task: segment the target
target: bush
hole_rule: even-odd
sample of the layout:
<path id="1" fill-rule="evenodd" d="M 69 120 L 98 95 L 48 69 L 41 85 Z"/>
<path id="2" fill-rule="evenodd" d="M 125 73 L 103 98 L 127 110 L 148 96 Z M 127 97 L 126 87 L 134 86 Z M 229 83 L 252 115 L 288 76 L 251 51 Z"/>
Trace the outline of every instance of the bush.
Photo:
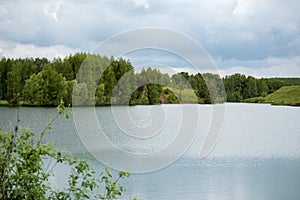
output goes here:
<path id="1" fill-rule="evenodd" d="M 40 134 L 35 134 L 28 129 L 23 129 L 19 132 L 18 120 L 14 130 L 6 132 L 0 129 L 0 199 L 67 199 L 102 199 L 108 200 L 120 197 L 124 189 L 117 181 L 131 175 L 127 172 L 119 172 L 118 177 L 114 179 L 107 167 L 104 172 L 97 177 L 96 173 L 86 161 L 74 157 L 69 153 L 60 151 L 59 149 L 48 143 L 41 143 L 46 132 L 51 126 L 51 125 L 60 114 L 64 114 L 68 118 L 66 110 L 62 101 L 58 108 L 58 113 L 56 117 L 51 120 Z M 50 158 L 55 161 L 54 166 L 59 163 L 67 164 L 71 169 L 68 179 L 68 187 L 60 190 L 52 188 L 49 179 L 53 169 L 44 169 L 46 158 Z M 103 187 L 104 194 L 95 194 L 95 189 Z"/>

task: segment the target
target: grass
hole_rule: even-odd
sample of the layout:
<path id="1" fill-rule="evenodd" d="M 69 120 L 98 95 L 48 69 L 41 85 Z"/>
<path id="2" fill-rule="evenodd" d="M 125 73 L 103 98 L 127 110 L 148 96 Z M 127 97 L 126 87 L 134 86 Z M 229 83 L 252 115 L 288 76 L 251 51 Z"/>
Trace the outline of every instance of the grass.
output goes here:
<path id="1" fill-rule="evenodd" d="M 17 106 L 15 105 L 14 105 L 10 102 L 6 100 L 0 100 L 0 106 Z M 24 102 L 23 101 L 19 101 L 17 105 L 18 106 L 20 106 L 24 104 Z"/>
<path id="2" fill-rule="evenodd" d="M 273 93 L 270 94 L 265 97 L 260 97 L 252 98 L 244 100 L 244 102 L 255 103 L 270 103 L 274 105 L 285 105 L 296 106 L 300 106 L 300 85 L 295 85 L 293 86 L 286 86 L 282 87 Z"/>
<path id="3" fill-rule="evenodd" d="M 163 87 L 163 92 L 164 90 L 162 97 L 166 100 L 163 102 L 170 103 L 204 103 L 204 99 L 197 98 L 197 97 L 194 92 L 194 90 L 190 89 L 185 89 L 181 90 L 173 88 L 165 87 Z M 169 95 L 175 95 L 176 97 L 176 101 L 172 102 L 169 102 L 165 99 L 167 99 Z"/>
<path id="4" fill-rule="evenodd" d="M 194 92 L 194 90 L 190 89 L 185 89 L 181 90 L 172 88 L 171 90 L 177 95 L 177 97 L 181 103 L 198 103 L 197 97 Z"/>
<path id="5" fill-rule="evenodd" d="M 9 106 L 11 104 L 6 100 L 0 100 L 0 106 Z"/>
<path id="6" fill-rule="evenodd" d="M 265 97 L 265 99 L 267 102 L 271 102 L 276 105 L 296 105 L 300 106 L 300 85 L 295 85 L 297 86 L 285 86 L 281 88 L 273 93 Z"/>

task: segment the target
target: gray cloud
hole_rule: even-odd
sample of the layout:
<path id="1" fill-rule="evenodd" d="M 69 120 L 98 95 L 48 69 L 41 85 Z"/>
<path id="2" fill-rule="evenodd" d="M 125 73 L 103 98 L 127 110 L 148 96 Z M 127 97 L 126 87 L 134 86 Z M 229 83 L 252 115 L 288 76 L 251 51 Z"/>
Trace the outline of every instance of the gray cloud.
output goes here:
<path id="1" fill-rule="evenodd" d="M 265 63 L 264 67 L 272 65 L 264 61 L 269 58 L 288 59 L 295 60 L 300 54 L 300 3 L 296 0 L 253 0 L 249 1 L 237 0 L 218 0 L 212 1 L 198 0 L 188 0 L 184 1 L 174 0 L 155 1 L 145 0 L 129 0 L 117 1 L 99 0 L 83 1 L 79 0 L 73 1 L 56 0 L 52 1 L 1 1 L 0 6 L 0 37 L 2 52 L 9 56 L 20 56 L 10 44 L 21 45 L 25 47 L 35 46 L 31 48 L 32 52 L 40 48 L 53 48 L 60 52 L 71 52 L 75 50 L 88 51 L 95 47 L 98 43 L 113 35 L 126 30 L 143 27 L 161 27 L 181 32 L 193 38 L 204 47 L 213 58 L 220 61 L 239 60 L 245 64 L 247 61 L 260 60 Z M 260 67 L 255 65 L 250 68 Z M 229 63 L 223 62 L 224 66 Z"/>

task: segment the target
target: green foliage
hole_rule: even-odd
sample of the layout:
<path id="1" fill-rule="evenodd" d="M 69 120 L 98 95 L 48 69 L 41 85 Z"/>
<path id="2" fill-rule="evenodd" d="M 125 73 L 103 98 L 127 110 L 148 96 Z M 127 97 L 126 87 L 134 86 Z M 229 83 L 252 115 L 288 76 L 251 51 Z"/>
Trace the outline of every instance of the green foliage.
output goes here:
<path id="1" fill-rule="evenodd" d="M 300 85 L 296 85 L 294 86 L 284 86 L 277 90 L 273 93 L 270 94 L 265 97 L 258 97 L 246 99 L 245 98 L 244 102 L 253 103 L 270 103 L 274 105 L 284 105 L 299 106 L 300 104 Z"/>
<path id="2" fill-rule="evenodd" d="M 160 103 L 167 104 L 178 104 L 179 102 L 176 95 L 173 91 L 173 89 L 167 87 L 163 87 L 163 90 L 160 97 Z"/>
<path id="3" fill-rule="evenodd" d="M 246 100 L 247 102 L 251 101 L 260 102 L 263 100 L 257 97 L 266 97 L 267 95 L 272 93 L 284 86 L 296 85 L 300 85 L 300 78 L 268 78 L 270 79 L 265 78 L 257 79 L 253 77 L 249 76 L 242 75 L 237 73 L 233 75 L 224 77 L 223 80 L 226 89 L 227 101 L 232 102 L 240 102 Z M 253 100 L 248 100 L 251 99 Z"/>
<path id="4" fill-rule="evenodd" d="M 232 102 L 240 102 L 242 99 L 243 101 L 243 95 L 246 95 L 245 89 L 246 87 L 245 85 L 246 81 L 246 77 L 243 75 L 239 74 L 235 74 L 228 77 L 226 76 L 224 80 L 224 84 L 226 89 L 227 99 L 227 101 Z"/>
<path id="5" fill-rule="evenodd" d="M 73 101 L 74 105 L 86 105 L 88 98 L 88 91 L 87 84 L 85 83 L 77 83 L 77 81 L 76 80 L 74 85 L 73 92 Z"/>
<path id="6" fill-rule="evenodd" d="M 225 88 L 224 87 L 223 82 L 219 75 L 215 74 L 207 73 L 205 73 L 202 75 L 208 90 L 209 94 L 209 96 L 204 98 L 205 99 L 205 103 L 222 103 L 227 99 L 223 98 L 227 95 L 223 92 L 225 92 Z"/>
<path id="7" fill-rule="evenodd" d="M 199 73 L 195 75 L 191 75 L 189 78 L 189 82 L 195 93 L 199 100 L 200 99 L 204 99 L 205 103 L 209 103 L 210 102 L 210 98 L 208 89 L 206 84 L 201 74 Z"/>
<path id="8" fill-rule="evenodd" d="M 6 100 L 0 100 L 0 106 L 9 106 L 10 105 L 8 101 Z"/>
<path id="9" fill-rule="evenodd" d="M 243 98 L 256 97 L 258 96 L 258 94 L 257 82 L 256 79 L 254 77 L 249 76 L 247 77 L 246 86 L 245 95 L 244 95 L 245 97 Z"/>
<path id="10" fill-rule="evenodd" d="M 106 98 L 104 92 L 105 88 L 105 84 L 103 83 L 102 83 L 98 85 L 96 91 L 96 104 L 99 105 L 104 105 L 106 102 Z"/>
<path id="11" fill-rule="evenodd" d="M 173 103 L 171 102 L 173 101 L 169 102 L 169 98 L 173 98 L 171 99 L 175 101 L 180 101 L 180 103 L 199 103 L 200 100 L 199 100 L 195 94 L 195 91 L 191 89 L 183 89 L 183 90 L 171 88 L 169 89 L 172 91 L 171 95 L 168 95 L 168 103 Z"/>
<path id="12" fill-rule="evenodd" d="M 128 103 L 130 103 L 131 96 L 134 91 L 136 87 L 136 77 L 133 70 L 131 68 L 131 70 L 127 72 L 122 76 L 121 75 L 120 79 L 114 89 L 113 94 L 114 97 L 111 102 L 113 104 L 124 105 L 128 105 Z"/>
<path id="13" fill-rule="evenodd" d="M 32 75 L 26 82 L 24 88 L 23 95 L 23 99 L 31 104 L 36 105 L 57 105 L 59 104 L 61 99 L 62 99 L 66 96 L 67 90 L 67 86 L 65 78 L 60 74 L 59 74 L 55 71 L 51 65 L 46 65 L 43 70 L 37 74 Z"/>
<path id="14" fill-rule="evenodd" d="M 246 99 L 258 97 L 264 97 L 284 86 L 300 85 L 300 78 L 263 78 L 259 79 L 237 73 L 221 79 L 218 75 L 209 73 L 189 75 L 187 72 L 181 72 L 170 76 L 152 68 L 142 69 L 140 73 L 134 72 L 134 68 L 130 62 L 121 58 L 117 59 L 109 57 L 84 53 L 78 53 L 69 56 L 63 59 L 57 58 L 50 62 L 45 58 L 7 59 L 3 57 L 0 61 L 0 100 L 5 100 L 11 105 L 19 105 L 21 100 L 25 105 L 48 106 L 54 106 L 58 105 L 61 98 L 68 105 L 73 103 L 84 106 L 89 105 L 106 105 L 117 104 L 122 105 L 128 103 L 132 105 L 143 104 L 173 103 L 178 102 L 191 103 L 185 95 L 185 90 L 193 90 L 197 98 L 198 103 L 221 103 L 225 101 L 224 96 L 226 96 L 228 102 L 240 102 Z M 164 94 L 162 87 L 168 87 L 177 90 L 181 90 L 176 97 L 173 95 Z M 226 94 L 224 94 L 224 87 L 225 86 Z M 98 77 L 99 73 L 103 76 Z"/>
<path id="15" fill-rule="evenodd" d="M 148 97 L 149 97 L 148 93 L 148 89 L 147 85 L 143 85 L 145 86 L 140 87 L 136 90 L 133 93 L 130 100 L 130 104 L 133 105 L 147 105 L 149 104 L 149 100 Z"/>
<path id="16" fill-rule="evenodd" d="M 261 78 L 263 79 L 258 79 L 256 80 L 257 86 L 257 91 L 258 95 L 264 97 L 269 93 L 269 89 L 267 83 L 267 79 L 265 79 Z"/>
<path id="17" fill-rule="evenodd" d="M 45 64 L 48 62 L 47 59 L 40 59 L 38 58 L 34 59 L 36 60 L 27 58 L 25 59 L 10 59 L 2 58 L 0 62 L 0 86 L 1 84 L 0 93 L 0 99 L 10 101 L 8 102 L 16 101 L 22 94 L 22 90 L 24 86 L 26 80 L 33 74 L 37 73 L 43 66 Z"/>
<path id="18" fill-rule="evenodd" d="M 148 69 L 142 69 L 141 73 L 139 74 L 135 74 L 135 77 L 131 79 L 131 83 L 132 85 L 141 86 L 136 90 L 135 90 L 131 97 L 130 102 L 130 104 L 134 105 L 139 104 L 151 104 L 149 105 L 159 104 L 161 99 L 160 98 L 163 91 L 163 85 L 161 84 L 167 84 L 167 83 L 170 79 L 166 78 L 169 76 L 166 74 L 162 74 L 159 70 L 150 68 L 146 68 Z"/>
<path id="19" fill-rule="evenodd" d="M 0 129 L 0 199 L 48 199 L 53 200 L 59 199 L 63 200 L 80 199 L 98 199 L 107 200 L 116 199 L 121 196 L 125 189 L 119 183 L 120 180 L 131 175 L 127 172 L 120 172 L 116 180 L 107 168 L 104 173 L 98 175 L 86 161 L 74 157 L 69 153 L 61 151 L 49 143 L 43 143 L 43 138 L 46 132 L 58 116 L 64 114 L 68 119 L 67 111 L 62 101 L 58 107 L 58 115 L 51 120 L 49 122 L 41 133 L 37 135 L 28 129 L 19 130 L 18 121 L 14 130 L 6 132 Z M 68 187 L 61 189 L 52 188 L 49 180 L 53 169 L 59 162 L 71 168 L 68 180 Z M 47 168 L 45 162 L 50 159 L 55 161 L 53 167 Z M 103 189 L 104 194 L 96 193 L 98 188 Z"/>
<path id="20" fill-rule="evenodd" d="M 279 105 L 290 105 L 299 106 L 300 104 L 300 85 L 296 85 L 298 86 L 284 86 L 279 89 L 273 93 L 265 97 L 265 101 L 267 102 L 271 102 L 272 104 Z"/>

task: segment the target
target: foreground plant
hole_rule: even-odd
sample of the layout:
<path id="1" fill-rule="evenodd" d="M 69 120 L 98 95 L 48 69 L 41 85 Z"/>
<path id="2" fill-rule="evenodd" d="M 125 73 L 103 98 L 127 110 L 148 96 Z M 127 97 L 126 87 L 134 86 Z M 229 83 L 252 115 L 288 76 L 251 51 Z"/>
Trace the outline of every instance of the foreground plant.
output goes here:
<path id="1" fill-rule="evenodd" d="M 117 182 L 120 180 L 131 175 L 127 172 L 119 172 L 118 176 L 115 180 L 107 167 L 104 172 L 97 177 L 95 172 L 86 160 L 79 159 L 74 157 L 69 153 L 61 151 L 49 143 L 43 143 L 42 141 L 45 134 L 52 124 L 59 116 L 63 114 L 68 118 L 67 110 L 62 103 L 57 107 L 58 111 L 57 116 L 50 120 L 44 130 L 39 135 L 35 134 L 29 129 L 23 129 L 19 132 L 19 115 L 17 118 L 17 123 L 14 129 L 7 132 L 0 130 L 0 199 L 61 199 L 65 200 L 72 199 L 97 199 L 108 200 L 115 199 L 121 196 L 125 189 Z M 68 187 L 60 190 L 52 187 L 48 179 L 52 176 L 53 168 L 60 163 L 64 164 L 72 168 L 68 180 Z M 46 167 L 45 161 L 50 159 L 55 161 L 52 167 Z M 96 191 L 101 191 L 101 195 L 99 192 Z"/>

